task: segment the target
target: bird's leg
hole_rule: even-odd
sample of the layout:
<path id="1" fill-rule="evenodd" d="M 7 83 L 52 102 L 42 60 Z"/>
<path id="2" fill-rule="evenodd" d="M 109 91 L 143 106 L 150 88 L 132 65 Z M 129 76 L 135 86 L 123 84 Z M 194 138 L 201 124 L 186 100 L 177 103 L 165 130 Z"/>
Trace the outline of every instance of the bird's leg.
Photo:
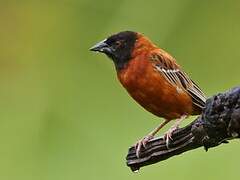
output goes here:
<path id="1" fill-rule="evenodd" d="M 176 119 L 176 121 L 174 125 L 166 132 L 165 136 L 166 140 L 166 144 L 169 149 L 169 141 L 172 140 L 172 134 L 175 130 L 179 128 L 180 123 L 185 119 L 187 118 L 187 115 L 182 115 L 180 118 Z"/>
<path id="2" fill-rule="evenodd" d="M 140 140 L 135 144 L 136 154 L 136 155 L 139 159 L 139 156 L 142 146 L 145 148 L 146 148 L 146 144 L 152 139 L 153 139 L 156 133 L 166 125 L 169 121 L 170 120 L 166 120 L 162 123 L 152 131 L 146 136 Z"/>

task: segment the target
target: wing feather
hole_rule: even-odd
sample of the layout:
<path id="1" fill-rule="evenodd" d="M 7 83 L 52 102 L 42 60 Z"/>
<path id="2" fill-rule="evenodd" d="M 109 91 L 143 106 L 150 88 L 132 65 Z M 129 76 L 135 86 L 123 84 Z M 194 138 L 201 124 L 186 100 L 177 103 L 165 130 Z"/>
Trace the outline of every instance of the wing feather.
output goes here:
<path id="1" fill-rule="evenodd" d="M 197 84 L 192 81 L 185 72 L 181 70 L 180 66 L 176 64 L 175 59 L 168 54 L 162 50 L 158 51 L 160 52 L 154 53 L 151 57 L 151 59 L 155 68 L 159 72 L 172 84 L 184 90 L 190 95 L 192 99 L 194 104 L 199 107 L 202 108 L 205 106 L 206 98 L 204 94 L 201 89 L 197 86 Z"/>

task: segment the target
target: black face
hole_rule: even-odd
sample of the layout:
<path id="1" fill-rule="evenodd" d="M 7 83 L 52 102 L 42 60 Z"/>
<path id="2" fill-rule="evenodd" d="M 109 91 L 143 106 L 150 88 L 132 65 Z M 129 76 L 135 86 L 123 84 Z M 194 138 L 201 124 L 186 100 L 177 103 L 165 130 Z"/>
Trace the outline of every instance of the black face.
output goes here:
<path id="1" fill-rule="evenodd" d="M 135 42 L 137 38 L 137 34 L 135 32 L 129 31 L 124 31 L 117 34 L 115 34 L 104 40 L 98 43 L 93 47 L 89 50 L 93 51 L 97 51 L 103 53 L 104 53 L 113 60 L 114 63 L 117 70 L 122 69 L 127 62 L 131 59 L 131 54 L 134 47 Z"/>

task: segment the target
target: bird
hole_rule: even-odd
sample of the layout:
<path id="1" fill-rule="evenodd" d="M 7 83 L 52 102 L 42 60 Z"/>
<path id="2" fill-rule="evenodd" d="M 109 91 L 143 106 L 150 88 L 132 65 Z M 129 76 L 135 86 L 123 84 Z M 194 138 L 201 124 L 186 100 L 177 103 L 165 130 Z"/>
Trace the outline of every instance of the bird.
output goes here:
<path id="1" fill-rule="evenodd" d="M 101 41 L 90 48 L 90 51 L 100 52 L 108 56 L 112 60 L 115 67 L 118 79 L 122 85 L 127 91 L 130 96 L 146 110 L 155 115 L 164 119 L 165 120 L 144 137 L 139 140 L 135 145 L 137 157 L 140 157 L 141 151 L 152 138 L 168 123 L 173 120 L 175 120 L 175 122 L 165 134 L 167 148 L 172 138 L 172 133 L 179 128 L 181 122 L 188 117 L 192 115 L 200 115 L 206 103 L 206 96 L 197 84 L 192 80 L 190 78 L 177 63 L 174 57 L 164 50 L 156 45 L 148 38 L 144 35 L 138 32 L 130 31 L 122 31 L 112 35 Z"/>

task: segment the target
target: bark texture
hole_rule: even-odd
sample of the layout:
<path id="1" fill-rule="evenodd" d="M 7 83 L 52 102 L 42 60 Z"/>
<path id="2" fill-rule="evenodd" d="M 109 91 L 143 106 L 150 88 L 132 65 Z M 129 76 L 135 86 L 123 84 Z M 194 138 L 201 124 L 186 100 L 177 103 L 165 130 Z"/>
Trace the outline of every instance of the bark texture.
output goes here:
<path id="1" fill-rule="evenodd" d="M 146 149 L 143 149 L 140 154 L 140 158 L 136 158 L 136 152 L 134 147 L 130 147 L 126 158 L 127 164 L 131 169 L 133 171 L 138 171 L 141 167 L 159 162 L 169 158 L 187 151 L 195 149 L 203 146 L 206 151 L 210 148 L 215 147 L 223 143 L 228 143 L 228 140 L 236 138 L 239 138 L 240 130 L 240 86 L 232 89 L 227 92 L 215 95 L 207 100 L 206 105 L 201 115 L 194 121 L 185 127 L 177 130 L 173 133 L 173 139 L 170 143 L 169 147 L 167 149 L 165 139 L 161 137 L 152 140 L 147 144 Z"/>

